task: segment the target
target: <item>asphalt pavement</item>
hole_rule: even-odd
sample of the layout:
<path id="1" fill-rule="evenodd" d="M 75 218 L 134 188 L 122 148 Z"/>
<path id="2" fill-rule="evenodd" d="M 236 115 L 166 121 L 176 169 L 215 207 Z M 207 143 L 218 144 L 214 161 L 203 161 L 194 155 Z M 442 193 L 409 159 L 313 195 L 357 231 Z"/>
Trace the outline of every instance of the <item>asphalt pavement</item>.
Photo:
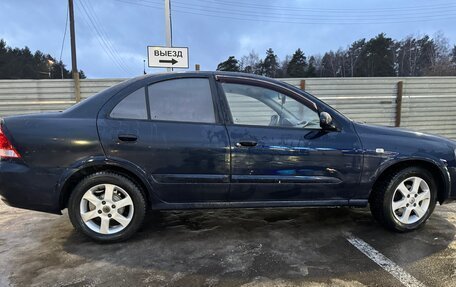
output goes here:
<path id="1" fill-rule="evenodd" d="M 113 244 L 97 244 L 75 231 L 69 222 L 68 215 L 59 216 L 11 208 L 0 202 L 0 286 L 241 286 L 404 286 L 456 286 L 456 204 L 437 206 L 435 212 L 423 229 L 414 232 L 399 234 L 385 230 L 373 220 L 368 209 L 333 208 L 251 209 L 179 211 L 152 213 L 142 230 L 128 242 Z"/>

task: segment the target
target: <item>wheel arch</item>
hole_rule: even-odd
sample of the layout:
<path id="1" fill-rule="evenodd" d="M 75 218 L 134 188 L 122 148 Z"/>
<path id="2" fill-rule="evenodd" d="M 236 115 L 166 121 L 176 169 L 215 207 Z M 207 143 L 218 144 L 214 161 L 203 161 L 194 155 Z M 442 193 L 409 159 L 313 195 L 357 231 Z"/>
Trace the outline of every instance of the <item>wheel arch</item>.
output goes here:
<path id="1" fill-rule="evenodd" d="M 388 165 L 383 167 L 377 174 L 376 178 L 373 182 L 372 188 L 369 194 L 369 202 L 371 197 L 374 187 L 391 174 L 399 171 L 408 167 L 416 166 L 421 167 L 429 171 L 433 176 L 436 180 L 437 188 L 437 201 L 441 204 L 448 198 L 451 187 L 448 169 L 443 164 L 441 165 L 432 160 L 419 158 L 414 158 L 412 159 L 405 159 L 398 161 L 393 162 Z"/>
<path id="2" fill-rule="evenodd" d="M 60 210 L 67 208 L 69 199 L 74 187 L 85 177 L 96 172 L 107 171 L 116 173 L 126 177 L 136 183 L 145 197 L 148 208 L 150 208 L 152 204 L 152 189 L 145 176 L 139 171 L 134 168 L 118 162 L 105 160 L 101 162 L 93 162 L 83 165 L 78 168 L 72 170 L 73 172 L 67 175 L 59 186 L 59 206 Z"/>

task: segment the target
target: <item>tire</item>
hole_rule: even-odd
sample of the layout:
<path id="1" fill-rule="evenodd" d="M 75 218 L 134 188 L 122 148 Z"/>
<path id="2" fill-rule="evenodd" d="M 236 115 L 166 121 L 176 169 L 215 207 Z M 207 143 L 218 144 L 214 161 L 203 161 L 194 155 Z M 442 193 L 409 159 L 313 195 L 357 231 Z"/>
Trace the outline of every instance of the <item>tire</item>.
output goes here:
<path id="1" fill-rule="evenodd" d="M 388 175 L 375 185 L 370 198 L 370 207 L 373 217 L 388 229 L 398 232 L 406 232 L 418 229 L 422 227 L 432 213 L 436 204 L 437 186 L 431 173 L 426 169 L 419 167 L 410 167 Z"/>
<path id="2" fill-rule="evenodd" d="M 99 172 L 88 176 L 81 180 L 72 193 L 69 199 L 68 210 L 71 222 L 76 229 L 97 242 L 110 243 L 123 241 L 129 238 L 142 226 L 146 212 L 146 202 L 143 194 L 136 184 L 129 179 L 116 173 L 108 172 Z"/>

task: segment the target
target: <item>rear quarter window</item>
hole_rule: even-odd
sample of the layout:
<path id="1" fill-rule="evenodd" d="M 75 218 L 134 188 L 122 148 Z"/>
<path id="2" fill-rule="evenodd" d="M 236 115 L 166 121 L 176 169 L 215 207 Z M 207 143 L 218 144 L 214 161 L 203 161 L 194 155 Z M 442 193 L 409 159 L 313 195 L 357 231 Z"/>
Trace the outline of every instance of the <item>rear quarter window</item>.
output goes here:
<path id="1" fill-rule="evenodd" d="M 110 117 L 118 119 L 147 119 L 147 114 L 145 92 L 145 88 L 141 88 L 126 96 L 123 100 L 119 102 L 111 112 Z"/>

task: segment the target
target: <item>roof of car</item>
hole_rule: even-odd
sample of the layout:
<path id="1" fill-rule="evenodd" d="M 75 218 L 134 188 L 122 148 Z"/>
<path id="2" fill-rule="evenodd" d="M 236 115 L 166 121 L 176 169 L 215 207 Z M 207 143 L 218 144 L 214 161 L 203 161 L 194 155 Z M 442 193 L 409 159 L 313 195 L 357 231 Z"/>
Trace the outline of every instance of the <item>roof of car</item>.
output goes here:
<path id="1" fill-rule="evenodd" d="M 242 73 L 238 72 L 216 71 L 186 71 L 184 72 L 172 72 L 148 74 L 129 79 L 107 89 L 102 91 L 96 95 L 88 98 L 79 104 L 73 106 L 65 111 L 65 115 L 69 115 L 74 114 L 92 116 L 97 113 L 101 106 L 114 94 L 129 86 L 141 85 L 145 82 L 157 80 L 166 79 L 178 78 L 179 75 L 186 75 L 187 77 L 198 76 L 207 76 L 218 75 L 249 78 L 265 80 L 271 82 L 281 85 L 285 84 L 275 79 L 253 74 Z"/>
<path id="2" fill-rule="evenodd" d="M 166 75 L 173 75 L 173 74 L 177 75 L 181 74 L 192 75 L 216 75 L 235 76 L 239 76 L 251 78 L 274 80 L 274 79 L 259 75 L 247 73 L 240 72 L 218 71 L 181 71 L 177 72 L 168 72 L 149 74 L 135 78 L 138 79 L 142 79 L 149 78 Z"/>

